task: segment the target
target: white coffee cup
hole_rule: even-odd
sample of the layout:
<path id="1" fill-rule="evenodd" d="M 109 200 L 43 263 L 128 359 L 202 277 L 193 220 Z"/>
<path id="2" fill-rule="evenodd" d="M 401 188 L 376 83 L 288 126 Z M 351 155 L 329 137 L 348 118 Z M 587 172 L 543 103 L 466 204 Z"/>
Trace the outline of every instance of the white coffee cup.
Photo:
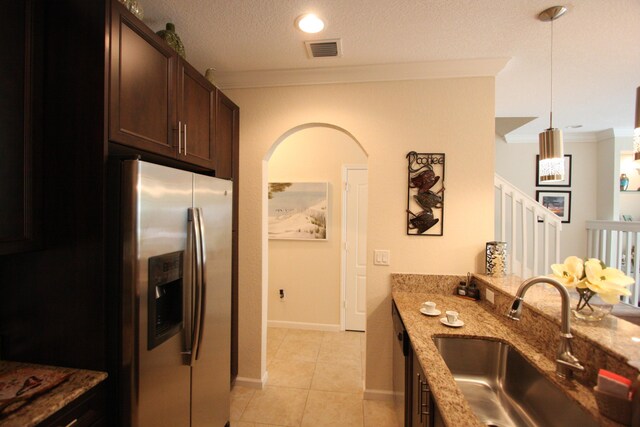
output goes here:
<path id="1" fill-rule="evenodd" d="M 422 304 L 422 306 L 423 310 L 428 313 L 432 313 L 435 312 L 436 308 L 436 303 L 431 301 L 427 301 Z"/>
<path id="2" fill-rule="evenodd" d="M 458 318 L 458 312 L 449 310 L 445 312 L 448 324 L 454 324 L 457 322 Z"/>

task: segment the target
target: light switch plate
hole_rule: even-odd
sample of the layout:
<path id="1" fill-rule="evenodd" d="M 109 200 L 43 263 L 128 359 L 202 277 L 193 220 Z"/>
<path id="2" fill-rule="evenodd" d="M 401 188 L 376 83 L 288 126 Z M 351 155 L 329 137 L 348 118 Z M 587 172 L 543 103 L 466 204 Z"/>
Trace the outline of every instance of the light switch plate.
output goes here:
<path id="1" fill-rule="evenodd" d="M 388 250 L 374 250 L 374 265 L 380 265 L 389 266 L 390 264 L 390 251 Z"/>

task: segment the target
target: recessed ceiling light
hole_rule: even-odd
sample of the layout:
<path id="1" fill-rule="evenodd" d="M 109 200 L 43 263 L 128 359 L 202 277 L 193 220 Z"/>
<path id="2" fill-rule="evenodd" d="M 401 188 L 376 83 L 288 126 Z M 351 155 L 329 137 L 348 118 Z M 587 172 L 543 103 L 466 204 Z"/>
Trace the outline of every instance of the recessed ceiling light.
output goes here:
<path id="1" fill-rule="evenodd" d="M 324 29 L 324 22 L 318 17 L 314 14 L 310 13 L 309 14 L 305 14 L 298 17 L 295 22 L 296 27 L 302 31 L 308 33 L 318 33 Z"/>

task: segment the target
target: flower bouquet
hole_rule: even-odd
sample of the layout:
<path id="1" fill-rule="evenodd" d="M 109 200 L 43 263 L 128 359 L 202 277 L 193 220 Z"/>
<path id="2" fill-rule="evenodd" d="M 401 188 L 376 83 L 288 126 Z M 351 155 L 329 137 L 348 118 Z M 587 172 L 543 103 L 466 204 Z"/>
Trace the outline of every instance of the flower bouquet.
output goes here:
<path id="1" fill-rule="evenodd" d="M 592 258 L 585 261 L 575 256 L 567 257 L 563 264 L 553 264 L 551 268 L 553 272 L 553 276 L 568 288 L 575 288 L 579 296 L 578 304 L 572 311 L 577 318 L 589 321 L 598 321 L 605 317 L 620 300 L 620 296 L 628 296 L 632 294 L 627 287 L 635 283 L 634 279 L 626 275 L 620 270 L 606 266 L 603 262 L 598 259 Z"/>

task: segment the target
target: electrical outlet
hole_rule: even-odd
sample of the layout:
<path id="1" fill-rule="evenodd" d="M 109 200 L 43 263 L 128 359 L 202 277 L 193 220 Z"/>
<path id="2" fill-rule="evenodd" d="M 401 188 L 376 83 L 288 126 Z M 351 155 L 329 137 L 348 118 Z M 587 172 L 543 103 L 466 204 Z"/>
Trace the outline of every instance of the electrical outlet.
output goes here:
<path id="1" fill-rule="evenodd" d="M 389 266 L 390 264 L 390 251 L 388 250 L 374 250 L 374 265 L 380 265 Z"/>
<path id="2" fill-rule="evenodd" d="M 495 304 L 494 292 L 491 290 L 487 288 L 486 289 L 486 300 L 492 304 Z"/>

